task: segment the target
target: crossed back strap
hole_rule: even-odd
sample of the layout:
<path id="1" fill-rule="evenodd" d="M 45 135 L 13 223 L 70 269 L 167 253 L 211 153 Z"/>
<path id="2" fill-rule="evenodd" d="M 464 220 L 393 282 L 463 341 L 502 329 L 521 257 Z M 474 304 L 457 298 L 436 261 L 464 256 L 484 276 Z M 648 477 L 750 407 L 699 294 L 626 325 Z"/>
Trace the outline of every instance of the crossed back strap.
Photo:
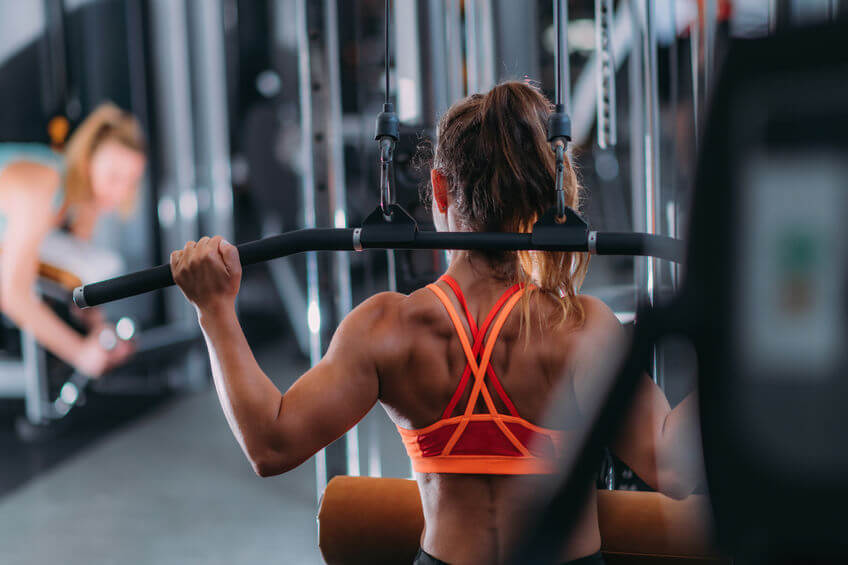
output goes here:
<path id="1" fill-rule="evenodd" d="M 467 304 L 466 300 L 457 282 L 451 276 L 445 275 L 441 279 L 451 288 L 464 311 L 472 335 L 473 343 L 472 351 L 476 360 L 483 346 L 485 338 L 490 327 L 496 316 L 511 297 L 522 288 L 520 284 L 514 285 L 504 292 L 488 314 L 479 330 Z M 503 388 L 491 365 L 487 364 L 486 369 L 488 377 L 499 397 L 511 415 L 518 417 L 519 413 Z M 456 406 L 467 387 L 468 380 L 471 374 L 471 364 L 466 365 L 459 384 L 448 406 L 443 414 L 442 418 L 448 418 L 452 416 Z"/>
<path id="2" fill-rule="evenodd" d="M 447 276 L 442 278 L 451 287 L 464 310 L 474 339 L 474 347 L 470 341 L 457 311 L 445 292 L 434 283 L 427 286 L 439 298 L 446 310 L 455 328 L 467 360 L 467 365 L 459 384 L 442 418 L 449 418 L 467 386 L 469 375 L 474 374 L 474 384 L 459 424 L 446 445 L 442 455 L 448 455 L 462 434 L 472 417 L 478 398 L 482 395 L 490 420 L 494 421 L 504 434 L 522 455 L 529 456 L 529 451 L 510 431 L 503 421 L 502 416 L 497 410 L 485 381 L 488 375 L 499 396 L 506 406 L 512 416 L 518 417 L 517 411 L 503 389 L 490 364 L 491 355 L 500 332 L 507 318 L 524 292 L 522 285 L 516 285 L 506 291 L 501 297 L 478 330 L 459 287 L 453 279 Z M 475 415 L 475 420 L 479 420 L 481 415 Z M 478 355 L 482 346 L 482 356 Z M 486 333 L 491 328 L 487 338 Z"/>

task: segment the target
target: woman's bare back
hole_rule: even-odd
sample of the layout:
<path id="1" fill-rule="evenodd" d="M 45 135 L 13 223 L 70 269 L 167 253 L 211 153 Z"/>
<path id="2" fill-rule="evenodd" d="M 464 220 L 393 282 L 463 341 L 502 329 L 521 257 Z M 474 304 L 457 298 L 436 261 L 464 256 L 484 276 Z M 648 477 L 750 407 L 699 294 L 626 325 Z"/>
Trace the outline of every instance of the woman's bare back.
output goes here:
<path id="1" fill-rule="evenodd" d="M 439 421 L 458 385 L 466 362 L 460 341 L 444 307 L 430 290 L 423 289 L 406 296 L 397 295 L 388 322 L 396 328 L 378 364 L 381 402 L 396 425 L 409 429 L 420 429 Z M 429 553 L 449 563 L 499 562 L 505 558 L 508 547 L 520 527 L 516 517 L 522 506 L 522 484 L 528 480 L 522 476 L 416 473 L 423 503 L 426 526 L 421 545 Z M 504 324 L 492 355 L 491 365 L 521 417 L 540 426 L 556 388 L 567 385 L 573 374 L 570 359 L 582 329 L 571 326 L 554 327 L 543 321 L 554 317 L 559 307 L 553 299 L 533 292 L 530 299 L 530 322 L 523 321 L 520 302 Z M 479 325 L 507 286 L 491 279 L 470 279 L 457 274 L 457 279 L 466 297 L 471 314 Z M 582 521 L 580 533 L 564 552 L 563 559 L 578 557 L 598 551 L 600 544 L 593 502 Z M 566 394 L 563 409 L 579 416 L 577 400 L 573 394 Z M 471 386 L 467 388 L 456 409 L 461 411 L 467 404 Z M 507 412 L 501 400 L 493 395 L 498 411 Z M 482 400 L 478 400 L 477 412 L 485 411 Z"/>

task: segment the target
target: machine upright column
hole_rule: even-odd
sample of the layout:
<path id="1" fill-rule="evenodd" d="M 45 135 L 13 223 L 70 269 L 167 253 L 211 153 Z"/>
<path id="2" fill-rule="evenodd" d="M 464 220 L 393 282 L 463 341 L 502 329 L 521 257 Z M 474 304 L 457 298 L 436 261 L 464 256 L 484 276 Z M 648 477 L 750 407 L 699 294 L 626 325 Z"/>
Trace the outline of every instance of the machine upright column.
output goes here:
<path id="1" fill-rule="evenodd" d="M 295 16 L 297 20 L 298 74 L 301 124 L 302 170 L 301 187 L 305 229 L 320 226 L 346 227 L 346 196 L 342 144 L 341 91 L 338 61 L 338 28 L 336 0 L 324 0 L 321 4 L 297 0 L 295 6 Z M 350 310 L 352 304 L 348 255 L 343 253 L 321 255 L 310 251 L 306 254 L 307 270 L 307 321 L 310 333 L 310 362 L 314 366 L 323 355 L 336 327 Z M 359 475 L 358 427 L 354 427 L 342 438 L 316 454 L 316 487 L 319 498 L 329 478 L 341 474 Z M 334 299 L 321 300 L 322 293 Z"/>

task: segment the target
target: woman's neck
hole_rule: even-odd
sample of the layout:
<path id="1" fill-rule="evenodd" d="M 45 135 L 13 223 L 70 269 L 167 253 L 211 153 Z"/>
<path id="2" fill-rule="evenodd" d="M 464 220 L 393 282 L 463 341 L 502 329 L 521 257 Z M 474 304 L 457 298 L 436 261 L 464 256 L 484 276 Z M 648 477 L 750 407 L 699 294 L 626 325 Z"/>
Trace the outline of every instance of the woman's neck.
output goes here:
<path id="1" fill-rule="evenodd" d="M 494 264 L 484 256 L 468 251 L 453 251 L 451 255 L 451 259 L 446 273 L 458 281 L 461 285 L 484 284 L 488 286 L 500 288 L 514 284 L 518 281 L 518 273 L 520 268 L 517 262 L 513 263 Z"/>

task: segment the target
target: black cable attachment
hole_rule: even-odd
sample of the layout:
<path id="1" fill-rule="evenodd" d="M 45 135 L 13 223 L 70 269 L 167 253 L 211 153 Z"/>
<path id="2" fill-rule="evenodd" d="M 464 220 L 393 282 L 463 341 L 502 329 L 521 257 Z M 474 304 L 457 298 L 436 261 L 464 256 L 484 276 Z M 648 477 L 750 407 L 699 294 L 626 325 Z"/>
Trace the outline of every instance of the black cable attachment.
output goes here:
<path id="1" fill-rule="evenodd" d="M 375 140 L 380 141 L 385 138 L 389 138 L 395 141 L 399 140 L 399 120 L 397 114 L 395 113 L 393 104 L 389 103 L 384 103 L 382 112 L 377 116 L 376 127 Z"/>
<path id="2" fill-rule="evenodd" d="M 388 210 L 384 210 L 381 206 L 377 208 L 363 221 L 361 230 L 360 239 L 363 248 L 393 248 L 415 242 L 418 226 L 415 220 L 402 206 L 393 203 L 389 205 Z"/>
<path id="3" fill-rule="evenodd" d="M 553 143 L 558 139 L 563 138 L 566 143 L 571 141 L 571 122 L 570 117 L 566 112 L 563 104 L 557 104 L 554 110 L 550 115 L 548 119 L 547 128 L 548 139 L 549 143 Z"/>
<path id="4" fill-rule="evenodd" d="M 544 213 L 540 219 L 534 224 L 531 236 L 531 241 L 535 249 L 548 250 L 556 250 L 561 249 L 563 245 L 586 246 L 588 241 L 589 227 L 583 218 L 570 207 L 566 207 L 561 215 L 558 209 L 551 209 Z"/>

